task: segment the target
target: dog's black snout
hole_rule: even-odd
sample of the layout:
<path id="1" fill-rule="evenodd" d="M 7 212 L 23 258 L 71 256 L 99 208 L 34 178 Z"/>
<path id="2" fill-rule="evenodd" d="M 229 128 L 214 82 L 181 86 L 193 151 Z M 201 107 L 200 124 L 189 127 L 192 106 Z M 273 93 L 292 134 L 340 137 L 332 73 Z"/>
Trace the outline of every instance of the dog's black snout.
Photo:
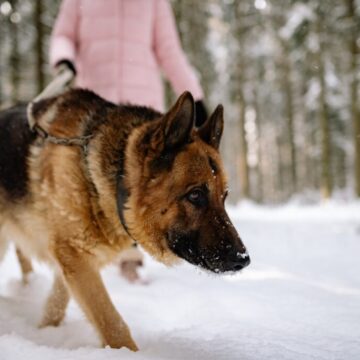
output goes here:
<path id="1" fill-rule="evenodd" d="M 246 253 L 240 253 L 238 252 L 234 255 L 236 256 L 232 256 L 227 263 L 228 270 L 231 271 L 238 271 L 244 268 L 249 265 L 251 261 L 249 255 Z"/>

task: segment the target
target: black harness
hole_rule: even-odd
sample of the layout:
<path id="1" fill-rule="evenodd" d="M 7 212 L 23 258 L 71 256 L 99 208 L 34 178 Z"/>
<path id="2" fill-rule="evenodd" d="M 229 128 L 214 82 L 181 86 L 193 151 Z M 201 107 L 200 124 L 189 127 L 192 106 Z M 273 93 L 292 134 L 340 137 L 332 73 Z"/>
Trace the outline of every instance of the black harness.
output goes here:
<path id="1" fill-rule="evenodd" d="M 117 177 L 116 189 L 117 201 L 117 208 L 119 217 L 122 225 L 126 232 L 132 240 L 136 243 L 138 243 L 137 242 L 130 233 L 125 219 L 124 212 L 127 209 L 125 205 L 128 199 L 129 195 L 129 190 L 125 187 L 124 180 L 124 174 L 119 174 Z"/>

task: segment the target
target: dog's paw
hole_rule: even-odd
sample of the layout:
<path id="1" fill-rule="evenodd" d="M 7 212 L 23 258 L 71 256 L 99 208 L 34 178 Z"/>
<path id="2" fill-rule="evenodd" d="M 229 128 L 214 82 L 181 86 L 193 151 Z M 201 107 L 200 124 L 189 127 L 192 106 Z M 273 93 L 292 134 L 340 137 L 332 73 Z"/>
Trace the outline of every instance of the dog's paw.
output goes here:
<path id="1" fill-rule="evenodd" d="M 39 324 L 38 327 L 40 329 L 51 326 L 52 327 L 58 327 L 61 323 L 64 317 L 62 314 L 61 316 L 55 317 L 50 317 L 44 316 L 44 317 Z"/>
<path id="2" fill-rule="evenodd" d="M 139 350 L 135 342 L 131 339 L 131 341 L 126 345 L 125 346 L 129 349 L 134 352 L 137 352 Z"/>
<path id="3" fill-rule="evenodd" d="M 136 344 L 132 338 L 130 337 L 132 336 L 128 336 L 126 339 L 122 338 L 121 339 L 117 339 L 114 341 L 109 341 L 102 346 L 106 347 L 115 348 L 120 348 L 118 349 L 125 347 L 134 352 L 136 352 L 139 350 Z"/>

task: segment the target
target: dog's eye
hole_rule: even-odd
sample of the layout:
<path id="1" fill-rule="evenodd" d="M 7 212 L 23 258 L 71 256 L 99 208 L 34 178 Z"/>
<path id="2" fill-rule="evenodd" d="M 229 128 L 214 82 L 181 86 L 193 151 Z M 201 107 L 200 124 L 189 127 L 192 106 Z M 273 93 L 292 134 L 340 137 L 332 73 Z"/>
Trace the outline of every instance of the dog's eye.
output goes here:
<path id="1" fill-rule="evenodd" d="M 193 204 L 201 207 L 206 206 L 207 202 L 207 197 L 205 193 L 202 189 L 196 188 L 198 189 L 194 189 L 187 194 L 187 199 Z"/>

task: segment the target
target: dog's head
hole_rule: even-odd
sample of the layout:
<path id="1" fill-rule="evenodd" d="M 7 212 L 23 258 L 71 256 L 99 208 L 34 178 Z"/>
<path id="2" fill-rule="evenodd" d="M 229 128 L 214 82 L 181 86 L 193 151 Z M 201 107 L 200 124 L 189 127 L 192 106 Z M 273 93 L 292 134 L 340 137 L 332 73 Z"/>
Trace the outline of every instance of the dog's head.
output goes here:
<path id="1" fill-rule="evenodd" d="M 139 129 L 131 138 L 126 154 L 126 175 L 129 194 L 125 215 L 130 232 L 149 253 L 161 261 L 169 264 L 179 257 L 193 264 L 214 272 L 238 271 L 251 263 L 246 249 L 225 210 L 224 203 L 227 193 L 227 187 L 223 167 L 218 150 L 223 128 L 223 109 L 220 104 L 203 126 L 197 129 L 194 128 L 194 101 L 190 93 L 186 92 L 181 96 L 173 107 L 162 118 Z"/>

